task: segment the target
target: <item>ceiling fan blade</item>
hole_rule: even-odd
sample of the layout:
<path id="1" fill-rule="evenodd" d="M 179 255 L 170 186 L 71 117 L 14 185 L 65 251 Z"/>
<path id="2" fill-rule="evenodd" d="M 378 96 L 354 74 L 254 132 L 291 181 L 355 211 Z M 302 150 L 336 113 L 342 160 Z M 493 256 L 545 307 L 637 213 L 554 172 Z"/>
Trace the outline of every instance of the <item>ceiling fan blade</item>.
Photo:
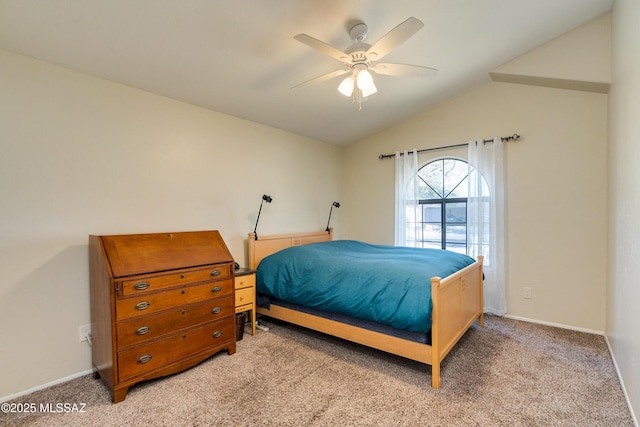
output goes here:
<path id="1" fill-rule="evenodd" d="M 419 20 L 417 18 L 411 17 L 400 24 L 390 31 L 367 50 L 367 55 L 369 58 L 372 53 L 376 55 L 374 60 L 379 60 L 401 44 L 407 40 L 425 25 Z"/>
<path id="2" fill-rule="evenodd" d="M 391 63 L 380 63 L 369 69 L 379 74 L 384 75 L 406 77 L 420 77 L 431 76 L 437 74 L 438 70 L 434 68 L 426 67 L 415 65 Z"/>
<path id="3" fill-rule="evenodd" d="M 294 35 L 294 39 L 314 49 L 339 61 L 346 64 L 351 64 L 351 58 L 343 52 L 338 49 L 319 40 L 305 34 L 299 34 L 295 36 Z"/>
<path id="4" fill-rule="evenodd" d="M 351 69 L 346 69 L 342 70 L 339 70 L 328 73 L 314 78 L 296 85 L 291 88 L 294 89 L 313 83 L 317 83 L 335 78 L 336 77 L 346 74 L 352 71 Z"/>

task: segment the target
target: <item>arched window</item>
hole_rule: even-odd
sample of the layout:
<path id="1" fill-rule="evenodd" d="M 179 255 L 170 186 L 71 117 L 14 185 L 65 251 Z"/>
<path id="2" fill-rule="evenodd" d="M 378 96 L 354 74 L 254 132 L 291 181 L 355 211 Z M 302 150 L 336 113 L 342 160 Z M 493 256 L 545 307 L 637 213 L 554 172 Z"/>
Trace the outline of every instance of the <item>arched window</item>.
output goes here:
<path id="1" fill-rule="evenodd" d="M 407 239 L 413 239 L 411 246 L 442 249 L 467 254 L 467 206 L 469 165 L 463 160 L 448 158 L 444 158 L 432 161 L 420 168 L 416 177 L 417 181 L 418 207 L 416 213 L 415 222 L 407 224 L 407 229 L 413 231 L 407 235 Z M 489 194 L 486 182 L 482 178 L 482 194 Z"/>

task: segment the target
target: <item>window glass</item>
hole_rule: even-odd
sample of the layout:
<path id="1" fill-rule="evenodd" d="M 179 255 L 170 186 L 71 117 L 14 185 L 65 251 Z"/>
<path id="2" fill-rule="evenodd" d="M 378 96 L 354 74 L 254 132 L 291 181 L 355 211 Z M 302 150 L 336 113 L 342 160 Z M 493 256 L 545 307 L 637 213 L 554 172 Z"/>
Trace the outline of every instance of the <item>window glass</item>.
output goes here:
<path id="1" fill-rule="evenodd" d="M 418 193 L 420 199 L 448 198 L 453 197 L 467 197 L 468 191 L 467 174 L 468 176 L 467 163 L 463 161 L 455 159 L 442 159 L 430 163 L 422 167 L 418 172 Z"/>
<path id="2" fill-rule="evenodd" d="M 446 158 L 430 162 L 422 167 L 417 173 L 418 202 L 422 208 L 415 211 L 408 209 L 407 240 L 419 247 L 445 249 L 462 253 L 467 253 L 467 225 L 468 165 L 465 161 L 451 158 Z M 482 194 L 489 194 L 486 182 L 482 179 Z"/>

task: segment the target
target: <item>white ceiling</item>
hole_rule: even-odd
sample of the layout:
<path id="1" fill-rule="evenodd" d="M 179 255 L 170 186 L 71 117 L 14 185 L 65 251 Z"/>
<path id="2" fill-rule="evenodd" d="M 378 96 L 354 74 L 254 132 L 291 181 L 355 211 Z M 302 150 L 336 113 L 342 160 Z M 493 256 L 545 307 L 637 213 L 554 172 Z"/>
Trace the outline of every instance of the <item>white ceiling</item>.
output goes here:
<path id="1" fill-rule="evenodd" d="M 532 49 L 609 11 L 614 0 L 217 0 L 0 0 L 0 48 L 12 51 L 172 98 L 337 145 L 347 145 L 395 124 L 488 81 L 490 70 Z M 367 42 L 372 44 L 411 15 L 421 20 L 425 26 L 385 58 L 385 62 L 409 63 L 440 69 L 436 76 L 421 79 L 375 76 L 378 92 L 365 102 L 361 111 L 350 100 L 336 92 L 339 78 L 291 90 L 291 86 L 340 68 L 340 63 L 293 39 L 294 34 L 305 33 L 343 50 L 351 43 L 348 33 L 348 22 L 361 19 L 370 27 Z"/>

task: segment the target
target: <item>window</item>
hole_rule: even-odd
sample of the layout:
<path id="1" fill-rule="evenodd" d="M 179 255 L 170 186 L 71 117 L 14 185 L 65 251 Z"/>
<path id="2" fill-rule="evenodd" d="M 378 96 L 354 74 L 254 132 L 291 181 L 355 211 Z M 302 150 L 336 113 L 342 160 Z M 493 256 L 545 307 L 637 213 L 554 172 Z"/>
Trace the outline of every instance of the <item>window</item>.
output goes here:
<path id="1" fill-rule="evenodd" d="M 419 169 L 416 177 L 418 206 L 408 219 L 407 224 L 407 239 L 410 246 L 444 249 L 465 254 L 467 253 L 467 206 L 469 169 L 466 161 L 450 158 L 445 158 L 430 162 Z M 488 186 L 482 178 L 482 194 L 488 194 Z"/>

